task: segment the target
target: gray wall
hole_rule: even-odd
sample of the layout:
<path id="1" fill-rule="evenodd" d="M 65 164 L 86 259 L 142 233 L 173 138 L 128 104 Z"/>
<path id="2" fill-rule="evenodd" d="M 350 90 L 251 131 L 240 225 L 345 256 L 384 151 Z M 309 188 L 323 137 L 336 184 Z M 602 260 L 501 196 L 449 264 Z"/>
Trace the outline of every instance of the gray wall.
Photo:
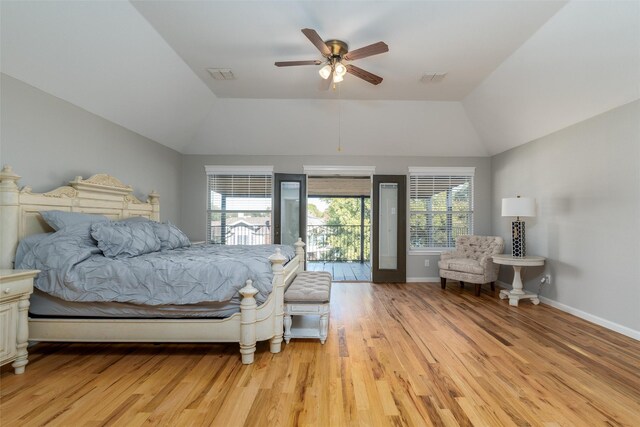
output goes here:
<path id="1" fill-rule="evenodd" d="M 538 216 L 526 219 L 527 253 L 548 257 L 546 271 L 552 275 L 552 285 L 543 290 L 542 295 L 563 304 L 640 332 L 640 101 L 636 101 L 493 157 L 492 162 L 493 208 L 493 232 L 504 237 L 510 251 L 510 219 L 500 216 L 500 198 L 518 195 L 536 197 L 538 204 Z M 525 277 L 525 287 L 537 291 L 537 284 L 544 269 L 530 269 Z M 511 270 L 502 268 L 501 280 L 511 283 Z"/>
<path id="2" fill-rule="evenodd" d="M 192 240 L 204 240 L 206 219 L 206 182 L 205 165 L 273 165 L 276 173 L 303 173 L 303 165 L 375 166 L 377 174 L 408 174 L 408 166 L 475 166 L 475 233 L 480 234 L 488 234 L 491 229 L 491 191 L 490 158 L 485 157 L 455 158 L 424 157 L 324 156 L 222 156 L 184 155 L 182 166 L 182 228 Z M 408 255 L 407 277 L 438 277 L 437 261 L 440 257 L 436 255 Z M 430 260 L 430 267 L 424 267 L 424 261 L 427 256 Z"/>
<path id="3" fill-rule="evenodd" d="M 161 196 L 161 219 L 179 223 L 180 213 L 178 197 L 181 161 L 181 155 L 177 152 L 62 100 L 2 73 L 0 78 L 1 104 L 0 164 L 10 164 L 16 173 L 23 176 L 18 185 L 29 185 L 37 192 L 47 191 L 64 184 L 78 175 L 86 177 L 96 173 L 107 173 L 120 179 L 126 184 L 133 186 L 138 197 L 145 201 L 148 193 L 155 189 Z"/>

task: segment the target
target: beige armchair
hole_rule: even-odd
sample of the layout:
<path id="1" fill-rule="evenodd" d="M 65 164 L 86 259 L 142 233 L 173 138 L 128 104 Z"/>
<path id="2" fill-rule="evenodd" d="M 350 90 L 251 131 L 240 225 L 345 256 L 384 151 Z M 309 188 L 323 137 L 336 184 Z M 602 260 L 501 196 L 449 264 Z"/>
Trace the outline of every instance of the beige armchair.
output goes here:
<path id="1" fill-rule="evenodd" d="M 475 294 L 480 296 L 481 284 L 491 283 L 491 291 L 495 290 L 495 282 L 498 276 L 499 265 L 493 263 L 492 256 L 503 253 L 504 247 L 504 240 L 497 236 L 486 236 L 464 235 L 456 238 L 456 246 L 455 251 L 442 253 L 438 263 L 442 289 L 446 289 L 446 279 L 456 280 L 460 282 L 460 286 L 464 288 L 464 282 L 475 284 Z"/>

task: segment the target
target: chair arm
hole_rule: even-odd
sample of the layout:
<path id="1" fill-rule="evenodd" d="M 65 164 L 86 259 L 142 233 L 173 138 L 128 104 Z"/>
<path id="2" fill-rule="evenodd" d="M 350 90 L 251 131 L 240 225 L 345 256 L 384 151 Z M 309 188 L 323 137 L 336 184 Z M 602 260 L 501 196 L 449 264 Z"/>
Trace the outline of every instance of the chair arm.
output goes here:
<path id="1" fill-rule="evenodd" d="M 452 258 L 457 258 L 462 257 L 458 252 L 454 250 L 455 251 L 442 252 L 440 255 L 440 260 L 444 260 Z"/>
<path id="2" fill-rule="evenodd" d="M 500 266 L 501 265 L 493 263 L 493 259 L 491 255 L 482 257 L 479 261 L 479 264 L 483 267 L 484 271 L 485 278 L 489 281 L 495 281 L 497 278 Z"/>
<path id="3" fill-rule="evenodd" d="M 486 255 L 481 258 L 478 261 L 480 265 L 486 268 L 486 267 L 490 267 L 495 265 L 499 265 L 493 262 L 493 255 Z"/>

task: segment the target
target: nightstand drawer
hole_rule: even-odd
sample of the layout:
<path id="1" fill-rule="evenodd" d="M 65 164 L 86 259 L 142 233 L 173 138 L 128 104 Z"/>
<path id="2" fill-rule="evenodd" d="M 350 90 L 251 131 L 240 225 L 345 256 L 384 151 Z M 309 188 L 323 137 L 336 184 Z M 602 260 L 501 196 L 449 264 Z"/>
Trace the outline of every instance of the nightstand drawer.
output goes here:
<path id="1" fill-rule="evenodd" d="M 6 281 L 0 282 L 0 300 L 4 300 L 18 297 L 22 294 L 26 293 L 30 294 L 33 290 L 33 278 L 23 278 L 13 281 Z"/>

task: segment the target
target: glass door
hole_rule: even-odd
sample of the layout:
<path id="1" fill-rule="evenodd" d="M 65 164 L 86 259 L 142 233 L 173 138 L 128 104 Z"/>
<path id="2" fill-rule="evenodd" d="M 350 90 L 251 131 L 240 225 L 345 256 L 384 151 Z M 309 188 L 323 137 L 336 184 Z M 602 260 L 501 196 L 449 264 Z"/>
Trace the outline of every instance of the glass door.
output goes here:
<path id="1" fill-rule="evenodd" d="M 281 244 L 293 245 L 299 237 L 306 243 L 306 175 L 300 174 L 274 174 L 275 181 L 274 186 L 274 207 L 273 211 L 274 231 L 274 243 Z"/>
<path id="2" fill-rule="evenodd" d="M 406 175 L 373 175 L 373 193 L 372 206 L 373 210 L 372 233 L 373 248 L 372 255 L 372 282 L 406 282 Z"/>

